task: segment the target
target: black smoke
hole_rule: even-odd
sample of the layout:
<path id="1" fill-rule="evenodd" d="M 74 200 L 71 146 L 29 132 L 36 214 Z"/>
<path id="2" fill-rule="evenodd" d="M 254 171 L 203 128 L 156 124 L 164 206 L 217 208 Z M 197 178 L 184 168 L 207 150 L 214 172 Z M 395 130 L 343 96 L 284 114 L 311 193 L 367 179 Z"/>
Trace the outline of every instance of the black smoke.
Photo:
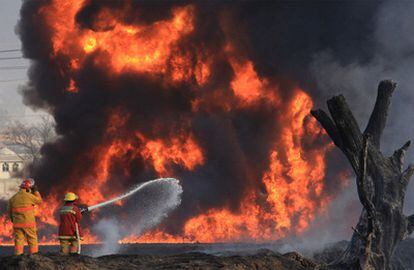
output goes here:
<path id="1" fill-rule="evenodd" d="M 50 1 L 23 1 L 18 29 L 23 45 L 24 56 L 33 61 L 29 73 L 30 82 L 22 90 L 24 103 L 33 108 L 46 110 L 54 116 L 59 139 L 42 147 L 42 163 L 32 169 L 43 193 L 56 192 L 61 195 L 65 189 L 85 185 L 83 178 L 98 161 L 91 154 L 95 147 L 109 143 L 113 137 L 107 137 L 106 130 L 111 110 L 120 108 L 130 116 L 126 125 L 119 129 L 116 136 L 120 139 L 131 136 L 130 132 L 138 130 L 148 138 L 169 138 L 181 130 L 190 131 L 204 150 L 206 163 L 194 171 L 188 171 L 177 165 L 172 176 L 183 180 L 184 195 L 182 205 L 164 225 L 168 231 L 177 232 L 188 218 L 207 209 L 228 206 L 236 212 L 247 189 L 265 192 L 260 184 L 261 174 L 269 165 L 268 152 L 272 145 L 272 140 L 278 133 L 281 125 L 274 120 L 281 110 L 265 104 L 249 110 L 241 108 L 228 112 L 219 106 L 209 104 L 196 113 L 192 113 L 192 103 L 196 97 L 203 96 L 210 100 L 218 89 L 228 89 L 233 73 L 227 59 L 218 54 L 214 58 L 212 79 L 201 94 L 192 84 L 183 83 L 177 86 L 166 86 L 160 80 L 133 73 L 124 73 L 118 76 L 109 76 L 107 67 L 93 65 L 93 54 L 75 77 L 80 92 L 76 94 L 66 92 L 68 78 L 59 71 L 67 67 L 69 59 L 62 56 L 51 57 L 50 33 L 39 10 Z M 226 43 L 226 38 L 231 37 L 239 54 L 252 60 L 259 74 L 279 84 L 284 101 L 289 100 L 293 86 L 297 84 L 309 92 L 318 104 L 324 102 L 320 96 L 310 69 L 313 57 L 321 51 L 330 51 L 344 64 L 352 62 L 366 63 L 374 57 L 371 48 L 374 18 L 380 3 L 372 1 L 329 2 L 325 1 L 282 1 L 268 2 L 201 1 L 192 3 L 196 6 L 195 32 L 181 42 L 181 50 L 198 50 L 202 48 L 211 55 L 221 51 Z M 101 8 L 117 11 L 130 4 L 129 12 L 122 19 L 125 24 L 149 24 L 171 17 L 172 8 L 179 5 L 186 5 L 190 1 L 98 1 L 90 0 L 76 16 L 77 26 L 95 31 L 108 31 L 112 26 L 96 27 L 95 18 Z M 143 182 L 157 177 L 155 170 L 145 166 L 145 161 L 137 157 L 132 163 L 113 163 L 108 190 L 114 188 L 121 191 L 138 182 Z M 333 194 L 337 193 L 338 173 L 348 167 L 337 151 L 332 151 L 327 158 L 326 193 Z M 326 137 L 303 145 L 310 149 L 317 143 L 327 143 Z M 231 93 L 223 92 L 219 97 L 232 99 Z M 124 166 L 130 172 L 128 176 L 122 173 Z"/>

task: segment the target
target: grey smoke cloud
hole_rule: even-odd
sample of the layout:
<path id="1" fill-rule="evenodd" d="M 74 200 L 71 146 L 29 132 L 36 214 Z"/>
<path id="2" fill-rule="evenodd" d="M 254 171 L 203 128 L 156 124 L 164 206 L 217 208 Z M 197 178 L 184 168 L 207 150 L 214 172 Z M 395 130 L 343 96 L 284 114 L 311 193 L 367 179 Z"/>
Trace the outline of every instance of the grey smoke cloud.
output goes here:
<path id="1" fill-rule="evenodd" d="M 312 256 L 314 253 L 324 249 L 327 244 L 331 244 L 343 240 L 347 240 L 351 238 L 353 232 L 352 228 L 357 223 L 362 207 L 357 196 L 355 179 L 349 178 L 343 191 L 338 193 L 334 200 L 328 205 L 326 209 L 320 211 L 307 229 L 303 234 L 285 239 L 281 245 L 276 247 L 276 250 L 283 253 L 285 252 L 298 251 L 306 256 Z M 337 190 L 341 190 L 339 186 Z"/>
<path id="2" fill-rule="evenodd" d="M 320 92 L 321 100 L 326 100 L 336 94 L 343 93 L 361 126 L 365 127 L 374 104 L 378 82 L 382 79 L 392 79 L 398 82 L 398 86 L 393 98 L 387 126 L 382 141 L 382 149 L 385 154 L 390 155 L 407 140 L 414 140 L 414 126 L 410 124 L 414 121 L 414 92 L 412 88 L 414 84 L 414 37 L 413 33 L 414 25 L 414 1 L 389 1 L 382 4 L 375 17 L 375 28 L 372 33 L 374 57 L 363 63 L 356 61 L 344 65 L 332 51 L 322 51 L 314 55 L 311 67 L 311 72 L 317 84 L 317 88 Z M 414 181 L 412 181 L 407 192 L 405 211 L 412 214 L 414 210 Z M 406 159 L 406 164 L 414 162 L 414 149 L 410 150 Z"/>
<path id="3" fill-rule="evenodd" d="M 117 254 L 120 248 L 118 241 L 121 237 L 120 226 L 116 219 L 102 219 L 93 227 L 96 232 L 103 236 L 102 246 L 98 249 L 94 249 L 92 256 L 96 257 L 111 254 Z"/>

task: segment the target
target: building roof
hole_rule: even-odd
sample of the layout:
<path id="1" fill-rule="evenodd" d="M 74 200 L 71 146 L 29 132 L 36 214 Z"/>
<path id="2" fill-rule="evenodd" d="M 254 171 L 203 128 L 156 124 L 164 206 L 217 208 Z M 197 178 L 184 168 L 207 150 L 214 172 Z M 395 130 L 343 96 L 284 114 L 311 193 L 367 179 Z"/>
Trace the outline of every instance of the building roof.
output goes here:
<path id="1" fill-rule="evenodd" d="M 12 150 L 10 148 L 6 147 L 1 147 L 0 150 L 0 162 L 23 162 L 24 160 Z"/>
<path id="2" fill-rule="evenodd" d="M 1 145 L 0 143 L 0 148 L 6 147 L 7 148 L 14 152 L 14 153 L 19 155 L 21 156 L 27 154 L 27 148 L 24 147 L 24 146 L 12 144 L 6 144 L 8 143 Z"/>

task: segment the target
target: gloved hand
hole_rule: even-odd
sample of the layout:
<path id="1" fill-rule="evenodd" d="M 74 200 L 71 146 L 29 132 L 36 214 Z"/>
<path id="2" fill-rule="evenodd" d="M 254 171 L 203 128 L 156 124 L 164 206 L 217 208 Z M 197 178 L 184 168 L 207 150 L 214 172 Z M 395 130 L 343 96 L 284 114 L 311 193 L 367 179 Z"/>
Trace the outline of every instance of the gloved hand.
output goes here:
<path id="1" fill-rule="evenodd" d="M 38 188 L 37 185 L 33 185 L 31 188 L 32 193 L 34 194 L 34 193 L 38 192 Z"/>
<path id="2" fill-rule="evenodd" d="M 82 206 L 79 206 L 80 211 L 82 214 L 90 212 L 88 210 L 88 207 L 85 205 L 80 205 Z"/>

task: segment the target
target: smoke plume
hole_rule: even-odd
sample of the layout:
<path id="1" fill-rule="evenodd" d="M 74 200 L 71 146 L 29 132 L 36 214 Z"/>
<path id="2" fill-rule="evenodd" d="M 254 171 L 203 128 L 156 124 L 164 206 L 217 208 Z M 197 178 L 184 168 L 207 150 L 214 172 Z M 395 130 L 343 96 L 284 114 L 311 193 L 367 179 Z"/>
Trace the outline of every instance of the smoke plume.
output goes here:
<path id="1" fill-rule="evenodd" d="M 380 5 L 371 19 L 373 25 L 371 30 L 366 37 L 370 42 L 362 46 L 363 51 L 365 47 L 370 49 L 369 57 L 364 61 L 359 58 L 350 58 L 347 62 L 343 62 L 335 51 L 323 50 L 312 56 L 310 70 L 315 79 L 317 88 L 320 92 L 320 96 L 326 99 L 335 92 L 344 93 L 361 126 L 365 126 L 371 112 L 368 108 L 373 108 L 376 94 L 375 88 L 379 79 L 394 79 L 398 84 L 398 88 L 393 98 L 388 122 L 383 137 L 382 150 L 389 156 L 405 142 L 413 139 L 414 131 L 412 125 L 408 125 L 412 120 L 414 113 L 412 105 L 414 101 L 414 93 L 411 88 L 414 82 L 412 74 L 414 67 L 414 40 L 410 30 L 414 27 L 414 19 L 411 15 L 414 11 L 414 2 L 386 1 Z M 407 192 L 407 200 L 405 206 L 407 213 L 412 213 L 414 209 L 413 183 L 411 183 Z M 414 152 L 410 150 L 407 154 L 407 163 L 414 162 Z"/>
<path id="2" fill-rule="evenodd" d="M 68 190 L 75 190 L 86 204 L 93 204 L 122 192 L 131 185 L 159 177 L 175 177 L 181 179 L 184 191 L 181 205 L 154 231 L 147 231 L 162 218 L 153 214 L 163 207 L 162 197 L 149 197 L 141 202 L 145 207 L 138 222 L 132 217 L 122 214 L 123 222 L 138 225 L 127 232 L 139 237 L 136 241 L 269 241 L 302 234 L 308 230 L 317 216 L 324 215 L 330 204 L 343 190 L 349 177 L 349 166 L 309 114 L 311 108 L 323 105 L 324 101 L 335 92 L 344 93 L 361 122 L 366 119 L 368 105 L 373 103 L 377 81 L 389 76 L 401 83 L 395 99 L 389 128 L 385 136 L 387 151 L 403 141 L 400 136 L 410 137 L 399 110 L 406 110 L 411 98 L 405 89 L 411 79 L 406 71 L 410 66 L 411 37 L 407 34 L 395 44 L 395 31 L 408 31 L 411 18 L 405 5 L 370 2 L 240 2 L 144 1 L 46 0 L 23 2 L 18 30 L 23 43 L 24 55 L 33 61 L 29 72 L 30 82 L 22 90 L 25 105 L 49 111 L 55 119 L 59 139 L 42 147 L 42 163 L 32 171 L 48 201 L 57 205 L 57 196 Z M 86 222 L 93 225 L 100 219 L 128 211 L 134 207 L 128 203 L 99 213 Z M 111 228 L 113 222 L 101 222 L 97 229 Z M 55 225 L 53 220 L 43 220 L 45 230 Z M 404 129 L 391 139 L 391 131 Z M 388 17 L 399 12 L 399 17 Z"/>

